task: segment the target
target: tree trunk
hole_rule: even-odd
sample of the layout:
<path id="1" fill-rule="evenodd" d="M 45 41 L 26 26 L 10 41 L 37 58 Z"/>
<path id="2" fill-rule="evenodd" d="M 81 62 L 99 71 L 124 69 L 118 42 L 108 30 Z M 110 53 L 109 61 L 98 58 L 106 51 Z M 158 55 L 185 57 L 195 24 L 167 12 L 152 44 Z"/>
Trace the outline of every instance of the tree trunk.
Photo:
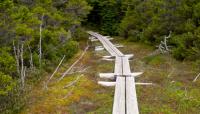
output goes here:
<path id="1" fill-rule="evenodd" d="M 18 51 L 20 51 L 16 49 L 14 41 L 13 42 L 13 48 L 16 61 L 17 72 L 20 76 L 20 69 L 19 60 L 19 56 Z"/>
<path id="2" fill-rule="evenodd" d="M 24 46 L 24 44 L 22 42 L 20 54 L 21 60 L 21 78 L 22 88 L 24 88 L 24 65 L 23 52 L 24 48 L 23 50 Z"/>
<path id="3" fill-rule="evenodd" d="M 40 35 L 39 48 L 39 62 L 41 68 L 41 64 L 42 60 L 41 61 L 42 57 L 42 27 L 43 25 L 44 13 L 41 18 L 40 31 Z"/>
<path id="4" fill-rule="evenodd" d="M 33 63 L 33 56 L 30 46 L 28 45 L 29 50 L 30 54 L 30 61 L 29 59 L 31 69 L 33 69 L 34 68 Z"/>

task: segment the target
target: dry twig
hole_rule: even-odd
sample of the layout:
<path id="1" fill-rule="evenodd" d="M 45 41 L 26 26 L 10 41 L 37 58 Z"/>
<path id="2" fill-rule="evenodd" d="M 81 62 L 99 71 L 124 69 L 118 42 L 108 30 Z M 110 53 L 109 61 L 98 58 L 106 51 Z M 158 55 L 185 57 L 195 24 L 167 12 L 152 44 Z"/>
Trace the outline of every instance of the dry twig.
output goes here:
<path id="1" fill-rule="evenodd" d="M 58 81 L 61 81 L 71 70 L 83 57 L 88 49 L 89 49 L 89 44 L 87 44 L 87 46 L 84 50 L 80 57 L 66 70 L 61 77 L 61 79 L 60 77 Z"/>
<path id="2" fill-rule="evenodd" d="M 53 73 L 48 80 L 45 85 L 45 88 L 48 88 L 48 84 L 55 74 L 58 70 L 59 68 L 66 56 L 64 55 L 57 67 L 54 71 Z"/>
<path id="3" fill-rule="evenodd" d="M 200 76 L 200 72 L 195 78 L 193 81 L 193 83 L 194 81 L 195 83 Z"/>

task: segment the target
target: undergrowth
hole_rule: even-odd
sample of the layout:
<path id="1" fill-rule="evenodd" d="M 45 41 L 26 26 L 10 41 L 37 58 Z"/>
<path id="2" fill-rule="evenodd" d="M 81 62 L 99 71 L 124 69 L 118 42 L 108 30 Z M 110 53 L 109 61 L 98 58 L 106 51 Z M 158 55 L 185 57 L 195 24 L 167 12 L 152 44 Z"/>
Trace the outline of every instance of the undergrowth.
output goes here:
<path id="1" fill-rule="evenodd" d="M 158 54 L 152 55 L 155 48 L 147 46 L 143 44 L 124 41 L 120 43 L 126 47 L 120 49 L 123 53 L 134 54 L 134 58 L 130 62 L 132 72 L 144 71 L 144 74 L 136 78 L 136 82 L 150 82 L 155 85 L 149 86 L 136 86 L 139 108 L 141 114 L 199 114 L 200 110 L 200 96 L 199 98 L 200 90 L 200 78 L 195 83 L 193 80 L 197 74 L 199 69 L 198 64 L 191 62 L 187 61 L 181 62 L 176 60 L 172 58 L 170 54 Z M 97 84 L 98 80 L 103 80 L 98 77 L 98 73 L 103 72 L 113 72 L 114 66 L 114 62 L 109 62 L 101 60 L 101 56 L 109 54 L 106 51 L 94 52 L 94 46 L 99 44 L 92 43 L 91 47 L 84 57 L 84 59 L 77 66 L 83 65 L 90 66 L 86 73 L 78 73 L 66 76 L 61 82 L 54 81 L 62 75 L 62 72 L 66 70 L 76 59 L 80 53 L 75 57 L 68 63 L 63 66 L 49 85 L 48 91 L 41 88 L 43 84 L 39 85 L 34 91 L 28 107 L 24 110 L 22 114 L 75 114 L 111 114 L 114 96 L 114 87 L 103 87 Z M 64 89 L 63 87 L 74 81 L 78 76 L 81 76 L 79 80 L 74 85 Z M 119 43 L 118 39 L 114 41 Z"/>

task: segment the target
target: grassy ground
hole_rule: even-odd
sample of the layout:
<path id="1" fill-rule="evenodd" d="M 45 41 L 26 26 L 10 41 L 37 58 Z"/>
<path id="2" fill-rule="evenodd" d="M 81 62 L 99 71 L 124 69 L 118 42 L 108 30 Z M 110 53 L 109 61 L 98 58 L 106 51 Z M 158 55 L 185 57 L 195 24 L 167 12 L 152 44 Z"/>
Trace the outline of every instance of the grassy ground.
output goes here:
<path id="1" fill-rule="evenodd" d="M 88 69 L 83 73 L 78 73 L 67 75 L 64 79 L 59 82 L 57 81 L 64 71 L 79 57 L 82 52 L 81 50 L 70 62 L 63 65 L 48 85 L 48 89 L 44 89 L 44 83 L 48 78 L 51 74 L 51 72 L 44 81 L 37 85 L 30 94 L 30 99 L 25 108 L 21 113 L 22 114 L 83 114 L 87 113 L 94 114 L 107 114 L 111 113 L 112 109 L 112 105 L 113 99 L 114 88 L 105 88 L 97 84 L 98 80 L 99 80 L 98 76 L 98 72 L 111 71 L 112 73 L 112 63 L 108 63 L 105 61 L 101 61 L 99 57 L 104 54 L 105 54 L 105 52 L 99 53 L 95 53 L 91 50 L 94 50 L 92 46 L 87 52 L 83 59 L 75 66 L 78 70 L 79 67 L 88 67 Z M 64 88 L 64 87 L 77 79 L 77 77 L 79 77 L 77 82 L 70 86 L 66 88 Z"/>
<path id="2" fill-rule="evenodd" d="M 125 53 L 134 53 L 135 56 L 132 62 L 131 60 L 132 71 L 144 71 L 144 75 L 136 79 L 137 82 L 150 82 L 154 83 L 154 86 L 137 86 L 137 92 L 139 105 L 139 109 L 142 114 L 200 114 L 200 79 L 194 83 L 193 80 L 199 72 L 199 67 L 195 63 L 186 61 L 182 62 L 177 61 L 168 54 L 153 54 L 154 52 L 152 48 L 148 46 L 141 44 L 137 43 L 123 42 L 123 44 L 129 48 L 124 48 L 121 50 Z"/>
<path id="3" fill-rule="evenodd" d="M 199 70 L 195 64 L 191 62 L 179 62 L 175 60 L 169 55 L 160 55 L 162 54 L 152 55 L 155 50 L 151 47 L 139 43 L 121 42 L 119 43 L 125 45 L 125 48 L 120 48 L 121 51 L 128 54 L 134 54 L 135 56 L 131 62 L 130 60 L 132 71 L 144 71 L 144 74 L 136 79 L 137 82 L 150 82 L 154 83 L 154 86 L 137 86 L 137 93 L 139 105 L 139 109 L 141 114 L 200 114 L 200 79 L 194 83 L 193 80 L 199 71 Z M 63 65 L 54 78 L 48 85 L 48 90 L 43 89 L 43 82 L 33 89 L 33 90 L 30 94 L 30 99 L 28 103 L 26 108 L 22 112 L 22 114 L 111 114 L 112 110 L 112 106 L 114 93 L 114 87 L 108 87 L 106 88 L 98 85 L 97 82 L 99 80 L 98 75 L 99 72 L 113 72 L 114 63 L 100 60 L 102 55 L 107 55 L 107 52 L 103 51 L 99 52 L 94 52 L 94 45 L 100 45 L 99 43 L 93 44 L 86 54 L 83 59 L 76 67 L 84 66 L 89 68 L 86 72 L 82 73 L 77 73 L 66 76 L 62 81 L 58 82 L 56 81 L 69 66 L 77 59 L 81 52 L 76 55 L 69 63 Z M 71 86 L 64 89 L 63 87 L 69 84 L 78 78 L 78 82 Z M 113 42 L 119 42 L 119 39 Z"/>

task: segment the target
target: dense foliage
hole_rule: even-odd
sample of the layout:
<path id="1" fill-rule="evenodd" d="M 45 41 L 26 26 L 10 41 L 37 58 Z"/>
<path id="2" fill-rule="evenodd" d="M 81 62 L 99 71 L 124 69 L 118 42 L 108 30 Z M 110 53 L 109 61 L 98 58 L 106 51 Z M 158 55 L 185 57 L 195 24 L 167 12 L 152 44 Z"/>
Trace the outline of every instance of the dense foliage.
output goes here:
<path id="1" fill-rule="evenodd" d="M 172 36 L 170 39 L 169 44 L 173 47 L 172 52 L 175 58 L 181 60 L 187 59 L 191 60 L 195 60 L 199 59 L 200 55 L 200 36 L 199 38 L 200 30 L 200 4 L 199 0 L 108 0 L 104 1 L 98 0 L 88 0 L 91 5 L 94 6 L 94 10 L 92 12 L 89 16 L 89 23 L 93 22 L 98 27 L 99 27 L 102 32 L 107 34 L 114 35 L 117 33 L 122 36 L 131 41 L 138 41 L 155 46 L 159 44 L 161 40 L 163 40 L 164 36 L 168 36 L 171 30 Z"/>
<path id="2" fill-rule="evenodd" d="M 120 0 L 87 0 L 89 4 L 93 7 L 93 9 L 88 16 L 88 25 L 92 26 L 99 29 L 103 34 L 117 35 L 117 30 L 121 19 L 123 14 L 121 10 L 121 4 Z"/>
<path id="3" fill-rule="evenodd" d="M 63 55 L 66 55 L 66 60 L 72 57 L 78 50 L 78 43 L 76 40 L 78 39 L 76 30 L 80 27 L 81 23 L 89 12 L 91 8 L 85 0 L 19 0 L 1 0 L 0 3 L 0 65 L 0 112 L 9 113 L 16 113 L 24 104 L 24 99 L 23 93 L 27 92 L 27 86 L 31 84 L 35 80 L 41 79 L 42 72 L 46 71 L 53 68 L 59 61 Z"/>

